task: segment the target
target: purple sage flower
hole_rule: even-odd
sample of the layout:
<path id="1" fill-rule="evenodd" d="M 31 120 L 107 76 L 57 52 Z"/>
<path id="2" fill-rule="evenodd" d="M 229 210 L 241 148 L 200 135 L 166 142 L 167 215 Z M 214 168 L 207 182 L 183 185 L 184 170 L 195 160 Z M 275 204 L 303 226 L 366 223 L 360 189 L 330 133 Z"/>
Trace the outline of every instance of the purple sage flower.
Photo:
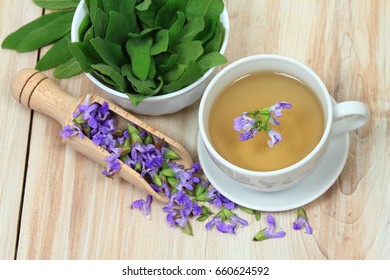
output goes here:
<path id="1" fill-rule="evenodd" d="M 164 160 L 161 151 L 154 146 L 153 144 L 145 145 L 139 143 L 135 143 L 132 147 L 130 154 L 130 158 L 127 159 L 126 162 L 131 168 L 135 169 L 137 164 L 141 164 L 141 176 L 145 176 L 146 174 L 153 178 L 161 168 Z"/>
<path id="2" fill-rule="evenodd" d="M 119 171 L 121 167 L 120 163 L 118 159 L 120 157 L 120 153 L 121 149 L 120 148 L 116 148 L 115 150 L 114 148 L 114 153 L 107 157 L 106 157 L 105 161 L 109 164 L 108 165 L 106 170 L 103 170 L 102 174 L 106 176 L 111 178 L 115 173 Z"/>
<path id="3" fill-rule="evenodd" d="M 167 182 L 163 181 L 162 180 L 162 184 L 161 187 L 157 186 L 156 184 L 150 183 L 150 186 L 157 192 L 164 191 L 165 196 L 169 198 L 171 195 L 171 191 Z"/>
<path id="4" fill-rule="evenodd" d="M 248 140 L 252 138 L 259 132 L 263 130 L 267 132 L 270 138 L 268 142 L 269 147 L 272 148 L 276 144 L 282 140 L 281 135 L 272 129 L 271 125 L 277 126 L 281 124 L 277 117 L 282 117 L 282 111 L 285 109 L 292 109 L 292 104 L 288 102 L 278 102 L 274 105 L 260 110 L 256 110 L 248 112 L 244 112 L 234 120 L 233 128 L 240 133 L 239 134 L 240 141 L 244 141 Z"/>
<path id="5" fill-rule="evenodd" d="M 234 214 L 232 216 L 231 214 L 230 220 L 233 226 L 236 227 L 237 225 L 248 226 L 249 224 L 246 220 Z"/>
<path id="6" fill-rule="evenodd" d="M 285 109 L 290 109 L 292 108 L 292 104 L 288 102 L 276 102 L 274 106 L 269 107 L 269 110 L 271 114 L 276 116 L 277 117 L 281 117 L 282 115 L 282 111 Z"/>
<path id="7" fill-rule="evenodd" d="M 275 144 L 282 141 L 282 135 L 277 132 L 271 129 L 272 130 L 267 131 L 268 135 L 270 139 L 270 140 L 267 141 L 268 145 L 270 148 L 274 147 Z"/>
<path id="8" fill-rule="evenodd" d="M 280 231 L 275 231 L 276 224 L 273 216 L 269 214 L 266 216 L 266 220 L 269 226 L 263 229 L 257 233 L 253 239 L 255 241 L 262 241 L 267 239 L 278 238 L 283 238 L 286 234 L 286 232 L 282 230 Z"/>
<path id="9" fill-rule="evenodd" d="M 302 208 L 300 208 L 298 209 L 297 220 L 293 222 L 293 229 L 295 230 L 299 230 L 304 227 L 306 231 L 306 233 L 311 234 L 313 233 L 313 231 L 307 220 L 307 217 L 304 209 Z"/>
<path id="10" fill-rule="evenodd" d="M 185 169 L 183 165 L 176 164 L 174 163 L 169 164 L 169 165 L 171 169 L 175 174 L 175 178 L 179 181 L 175 186 L 178 190 L 183 190 L 185 189 L 191 191 L 194 189 L 194 184 L 198 183 L 201 181 L 199 177 L 193 175 L 200 170 L 200 163 L 194 163 L 191 169 Z"/>
<path id="11" fill-rule="evenodd" d="M 67 138 L 76 135 L 77 133 L 79 137 L 82 138 L 84 137 L 84 135 L 82 131 L 77 125 L 71 124 L 64 126 L 64 127 L 60 133 L 62 137 Z"/>
<path id="12" fill-rule="evenodd" d="M 206 229 L 211 230 L 214 225 L 217 229 L 217 230 L 223 233 L 231 233 L 236 234 L 235 229 L 236 231 L 237 226 L 241 225 L 242 226 L 247 226 L 248 222 L 244 219 L 239 217 L 230 210 L 222 207 L 222 209 L 219 213 L 215 215 L 213 219 L 209 221 L 206 225 Z"/>
<path id="13" fill-rule="evenodd" d="M 100 120 L 104 121 L 108 118 L 110 114 L 108 102 L 104 101 L 102 105 L 99 109 L 98 111 L 98 115 Z"/>
<path id="14" fill-rule="evenodd" d="M 141 210 L 142 214 L 149 220 L 151 219 L 151 204 L 153 200 L 152 196 L 151 195 L 147 195 L 146 201 L 143 199 L 137 200 L 132 203 L 131 206 L 132 209 L 136 208 Z"/>
<path id="15" fill-rule="evenodd" d="M 231 210 L 236 207 L 235 203 L 230 200 L 217 191 L 214 187 L 207 192 L 207 196 L 210 200 L 210 203 L 215 205 L 215 206 L 219 208 L 223 207 L 227 209 Z"/>
<path id="16" fill-rule="evenodd" d="M 178 225 L 183 228 L 186 226 L 188 219 L 191 215 L 198 216 L 202 213 L 201 207 L 196 203 L 191 201 L 190 197 L 189 197 L 184 191 L 180 190 L 170 195 L 170 200 L 166 207 L 163 208 L 163 211 L 167 213 L 167 218 L 166 218 L 168 222 L 171 226 Z"/>
<path id="17" fill-rule="evenodd" d="M 249 117 L 247 112 L 244 112 L 238 117 L 234 119 L 234 124 L 233 128 L 237 131 L 241 133 L 239 134 L 240 138 L 240 141 L 246 141 L 254 137 L 258 132 L 258 131 L 255 127 L 256 121 L 253 119 Z"/>
<path id="18" fill-rule="evenodd" d="M 235 226 L 234 226 L 230 224 L 225 224 L 227 223 L 223 222 L 221 216 L 216 216 L 210 221 L 205 226 L 207 230 L 210 230 L 214 227 L 212 226 L 216 226 L 217 230 L 223 233 L 231 233 L 235 234 Z"/>

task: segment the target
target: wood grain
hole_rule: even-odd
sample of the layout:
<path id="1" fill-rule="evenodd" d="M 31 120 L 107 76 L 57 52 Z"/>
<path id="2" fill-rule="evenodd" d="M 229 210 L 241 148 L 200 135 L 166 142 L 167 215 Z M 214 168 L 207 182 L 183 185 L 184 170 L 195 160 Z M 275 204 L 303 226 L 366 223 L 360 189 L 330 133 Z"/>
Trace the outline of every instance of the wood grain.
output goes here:
<path id="1" fill-rule="evenodd" d="M 0 49 L 0 60 L 2 64 L 0 71 L 1 82 L 0 83 L 0 119 L 1 139 L 0 152 L 1 156 L 0 165 L 0 259 L 13 259 L 15 254 L 15 249 L 17 245 L 19 216 L 20 211 L 22 204 L 22 198 L 26 157 L 28 152 L 29 130 L 31 114 L 29 109 L 24 108 L 20 108 L 19 104 L 11 97 L 10 82 L 13 76 L 17 70 L 23 67 L 33 67 L 38 53 L 22 54 L 15 55 L 12 51 Z M 19 1 L 4 0 L 1 6 L 10 8 L 0 9 L 0 38 L 1 42 L 10 33 L 14 31 L 20 26 L 29 22 L 39 16 L 42 11 L 34 5 L 32 1 L 26 3 Z M 8 16 L 12 6 L 12 12 L 19 13 L 19 16 Z"/>
<path id="2" fill-rule="evenodd" d="M 290 228 L 296 214 L 295 210 L 273 213 L 278 225 L 287 231 L 286 238 L 255 243 L 251 241 L 254 235 L 266 225 L 264 212 L 260 221 L 238 211 L 251 225 L 237 230 L 237 235 L 226 235 L 205 229 L 203 224 L 193 222 L 194 237 L 186 236 L 177 229 L 170 228 L 161 209 L 164 205 L 155 201 L 152 211 L 152 221 L 147 221 L 139 211 L 129 209 L 130 202 L 145 197 L 145 193 L 132 187 L 125 181 L 117 177 L 111 180 L 101 175 L 101 167 L 65 145 L 59 134 L 61 127 L 57 122 L 39 113 L 33 113 L 30 138 L 28 134 L 30 112 L 11 99 L 9 81 L 16 72 L 34 62 L 36 54 L 22 55 L 2 50 L 1 57 L 6 66 L 0 70 L 2 75 L 0 112 L 3 135 L 1 139 L 0 232 L 0 258 L 11 259 L 15 256 L 19 259 L 390 259 L 390 150 L 389 146 L 390 104 L 390 1 L 303 0 L 291 1 L 257 0 L 226 0 L 230 21 L 230 37 L 226 54 L 230 62 L 251 54 L 274 53 L 290 56 L 310 66 L 321 77 L 336 101 L 361 100 L 369 106 L 372 118 L 368 125 L 350 134 L 350 147 L 347 163 L 339 179 L 325 194 L 305 207 L 314 232 L 312 236 Z M 189 150 L 192 157 L 197 160 L 197 121 L 198 103 L 173 115 L 157 117 L 138 116 L 143 120 L 176 140 Z M 104 96 L 85 76 L 55 82 L 64 90 L 77 97 L 92 93 Z M 15 17 L 9 22 L 2 16 L 1 37 L 20 25 L 20 18 Z M 31 7 L 25 10 L 25 21 L 38 15 L 40 11 Z M 6 1 L 12 11 L 18 10 L 18 1 Z M 21 215 L 20 230 L 16 222 L 20 210 Z M 21 192 L 24 192 L 24 202 L 20 205 Z M 16 158 L 19 164 L 9 166 Z M 26 170 L 24 162 L 27 156 L 28 160 Z M 50 70 L 47 75 L 52 78 Z"/>

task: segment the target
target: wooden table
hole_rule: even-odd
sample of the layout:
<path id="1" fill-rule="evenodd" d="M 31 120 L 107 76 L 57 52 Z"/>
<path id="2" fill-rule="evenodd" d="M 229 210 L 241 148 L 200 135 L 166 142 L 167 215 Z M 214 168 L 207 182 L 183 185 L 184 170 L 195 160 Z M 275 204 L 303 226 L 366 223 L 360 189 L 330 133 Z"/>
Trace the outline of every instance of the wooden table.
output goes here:
<path id="1" fill-rule="evenodd" d="M 117 177 L 111 180 L 100 175 L 103 168 L 65 145 L 59 134 L 61 126 L 45 115 L 31 111 L 14 100 L 11 95 L 10 80 L 21 68 L 34 67 L 41 52 L 19 54 L 8 50 L 0 50 L 1 71 L 0 96 L 1 137 L 0 186 L 0 259 L 390 259 L 390 146 L 388 141 L 390 130 L 390 0 L 320 1 L 226 0 L 230 21 L 231 32 L 226 54 L 230 62 L 251 54 L 274 53 L 290 56 L 310 66 L 324 81 L 335 101 L 360 100 L 369 105 L 372 117 L 368 125 L 351 133 L 348 160 L 340 177 L 326 193 L 305 207 L 310 222 L 314 230 L 313 236 L 290 228 L 296 216 L 296 210 L 273 213 L 278 224 L 287 231 L 286 238 L 252 243 L 253 236 L 266 225 L 264 212 L 260 221 L 245 213 L 239 212 L 251 225 L 238 230 L 236 235 L 222 234 L 215 230 L 207 231 L 202 223 L 193 222 L 194 237 L 188 236 L 167 224 L 161 203 L 155 202 L 152 208 L 152 221 L 147 221 L 139 211 L 130 210 L 130 203 L 136 199 L 145 198 L 145 194 Z M 183 144 L 197 161 L 197 116 L 199 101 L 192 106 L 178 113 L 160 117 L 140 116 L 144 120 Z M 0 32 L 1 41 L 11 32 L 41 15 L 43 11 L 31 1 L 2 0 Z M 77 97 L 92 92 L 103 95 L 83 74 L 68 80 L 54 80 L 66 91 Z M 52 71 L 44 73 L 52 78 Z"/>

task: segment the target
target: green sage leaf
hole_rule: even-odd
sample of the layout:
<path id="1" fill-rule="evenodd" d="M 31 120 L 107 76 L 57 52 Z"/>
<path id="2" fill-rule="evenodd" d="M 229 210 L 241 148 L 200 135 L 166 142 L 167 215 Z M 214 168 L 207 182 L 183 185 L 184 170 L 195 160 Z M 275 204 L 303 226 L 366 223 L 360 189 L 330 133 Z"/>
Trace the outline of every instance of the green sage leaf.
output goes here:
<path id="1" fill-rule="evenodd" d="M 139 3 L 136 7 L 136 9 L 140 11 L 144 11 L 148 9 L 150 6 L 152 2 L 151 0 L 144 0 L 143 2 Z"/>
<path id="2" fill-rule="evenodd" d="M 199 64 L 193 61 L 194 62 L 190 62 L 187 68 L 181 77 L 176 81 L 171 83 L 164 86 L 163 85 L 162 91 L 163 93 L 167 93 L 175 91 L 189 85 L 197 80 L 202 77 L 203 73 L 202 69 L 200 68 Z"/>
<path id="3" fill-rule="evenodd" d="M 199 58 L 197 62 L 198 62 L 203 72 L 205 72 L 210 69 L 216 66 L 227 63 L 227 60 L 225 56 L 218 52 L 211 52 Z"/>
<path id="4" fill-rule="evenodd" d="M 90 41 L 95 50 L 107 65 L 111 66 L 115 71 L 120 72 L 120 69 L 122 65 L 126 63 L 126 58 L 124 54 L 120 45 L 116 44 L 100 38 L 99 37 L 91 40 Z"/>
<path id="5" fill-rule="evenodd" d="M 64 79 L 72 77 L 81 73 L 83 71 L 82 70 L 78 61 L 73 57 L 69 59 L 69 60 L 62 64 L 58 65 L 55 69 L 53 73 L 55 77 L 62 79 Z"/>
<path id="6" fill-rule="evenodd" d="M 222 12 L 224 8 L 224 5 L 223 0 L 188 0 L 188 3 L 186 9 L 186 14 L 189 21 L 197 17 L 208 17 L 219 16 Z"/>
<path id="7" fill-rule="evenodd" d="M 213 17 L 211 18 L 206 18 L 205 21 L 205 26 L 202 32 L 198 34 L 199 35 L 195 38 L 198 40 L 201 40 L 203 46 L 214 36 L 216 27 L 220 21 L 220 17 Z"/>
<path id="8" fill-rule="evenodd" d="M 88 8 L 89 12 L 91 16 L 91 18 L 93 17 L 97 9 L 103 9 L 103 5 L 102 0 L 87 0 L 89 1 L 85 1 Z"/>
<path id="9" fill-rule="evenodd" d="M 191 61 L 195 61 L 202 55 L 204 51 L 200 41 L 186 41 L 178 44 L 174 46 L 172 46 L 171 51 L 176 54 L 178 55 L 178 59 L 177 63 L 188 65 Z"/>
<path id="10" fill-rule="evenodd" d="M 69 33 L 74 11 L 67 11 L 65 12 L 56 12 L 45 15 L 25 25 L 16 31 L 7 36 L 2 45 L 3 48 L 12 49 L 21 52 L 29 52 L 50 44 L 64 37 Z"/>
<path id="11" fill-rule="evenodd" d="M 186 19 L 185 13 L 178 11 L 174 17 L 175 19 L 172 25 L 170 26 L 169 31 L 169 44 L 170 46 L 177 42 L 179 39 L 185 23 Z"/>
<path id="12" fill-rule="evenodd" d="M 110 11 L 109 16 L 109 21 L 106 32 L 106 36 L 105 39 L 113 43 L 119 44 L 121 46 L 125 44 L 128 38 L 128 33 L 131 31 L 127 20 L 124 16 L 119 13 L 115 11 Z"/>
<path id="13" fill-rule="evenodd" d="M 218 22 L 216 28 L 215 28 L 213 37 L 204 45 L 204 49 L 205 53 L 208 53 L 220 50 L 224 39 L 224 30 L 225 30 L 221 22 Z"/>
<path id="14" fill-rule="evenodd" d="M 152 1 L 148 8 L 145 10 L 134 9 L 138 18 L 144 27 L 151 27 L 160 26 L 157 24 L 155 24 L 155 19 L 157 11 L 165 4 L 167 0 L 156 0 Z"/>
<path id="15" fill-rule="evenodd" d="M 107 77 L 112 80 L 120 91 L 125 92 L 127 87 L 126 79 L 119 73 L 121 72 L 116 71 L 111 67 L 107 65 L 103 64 L 97 64 L 95 65 L 91 65 L 91 67 L 95 70 L 101 75 Z"/>
<path id="16" fill-rule="evenodd" d="M 203 18 L 199 17 L 196 17 L 187 23 L 184 27 L 180 36 L 181 36 L 180 41 L 190 41 L 194 40 L 199 33 L 203 30 L 205 26 L 205 22 Z"/>
<path id="17" fill-rule="evenodd" d="M 83 38 L 80 38 L 80 41 L 88 43 L 90 40 L 94 38 L 93 27 L 92 25 L 86 32 L 87 33 L 85 33 Z"/>
<path id="18" fill-rule="evenodd" d="M 91 45 L 90 43 L 82 42 L 74 42 L 68 44 L 69 48 L 70 51 L 79 63 L 84 72 L 89 73 L 90 73 L 93 69 L 91 65 L 96 64 L 98 64 L 102 62 L 102 60 L 98 54 Z"/>
<path id="19" fill-rule="evenodd" d="M 126 96 L 127 95 L 134 106 L 138 106 L 143 100 L 145 100 L 148 96 L 137 93 L 135 93 L 125 92 Z"/>
<path id="20" fill-rule="evenodd" d="M 79 41 L 83 41 L 83 38 L 85 38 L 87 32 L 90 30 L 91 26 L 91 19 L 88 13 L 83 19 L 80 24 L 78 31 Z"/>
<path id="21" fill-rule="evenodd" d="M 165 83 L 172 83 L 178 80 L 183 74 L 186 71 L 187 67 L 186 65 L 182 64 L 175 64 L 170 70 L 165 73 L 164 74 L 163 76 Z"/>
<path id="22" fill-rule="evenodd" d="M 78 5 L 80 1 L 78 0 L 33 0 L 34 3 L 39 6 L 45 9 L 52 10 L 62 10 L 76 8 Z"/>
<path id="23" fill-rule="evenodd" d="M 127 41 L 126 45 L 126 49 L 131 59 L 132 69 L 133 73 L 141 80 L 146 80 L 147 76 L 148 76 L 149 70 L 151 63 L 151 49 L 153 41 L 152 37 L 146 36 L 136 38 L 131 38 Z"/>
<path id="24" fill-rule="evenodd" d="M 94 36 L 96 37 L 105 38 L 107 28 L 109 23 L 109 19 L 108 17 L 102 9 L 98 8 L 97 8 L 94 14 L 92 12 L 91 14 L 91 18 L 92 24 L 94 28 Z"/>
<path id="25" fill-rule="evenodd" d="M 102 8 L 107 14 L 108 16 L 109 11 L 119 11 L 119 6 L 120 2 L 125 2 L 127 1 L 110 0 L 102 0 L 102 4 L 103 8 Z"/>
<path id="26" fill-rule="evenodd" d="M 134 91 L 143 95 L 146 97 L 148 96 L 152 96 L 158 93 L 161 89 L 163 85 L 163 81 L 161 77 L 157 77 L 157 85 L 154 80 L 150 79 L 143 81 L 137 78 L 133 73 L 131 67 L 131 65 L 127 64 L 121 67 L 121 74 L 126 77 L 129 82 L 130 82 L 132 87 Z"/>
<path id="27" fill-rule="evenodd" d="M 179 0 L 181 1 L 173 0 L 166 0 L 163 6 L 161 6 L 160 10 L 159 8 L 155 16 L 155 26 L 160 26 L 167 29 L 171 26 L 171 22 L 173 18 L 174 18 L 178 11 L 185 13 L 188 0 Z"/>
<path id="28" fill-rule="evenodd" d="M 167 51 L 169 42 L 169 32 L 167 29 L 163 29 L 158 31 L 155 37 L 154 43 L 151 49 L 151 56 L 156 55 Z"/>
<path id="29" fill-rule="evenodd" d="M 41 58 L 38 61 L 35 68 L 40 71 L 44 71 L 55 67 L 66 62 L 72 58 L 72 54 L 69 49 L 68 45 L 69 39 L 69 35 L 60 40 L 48 50 L 46 54 Z"/>
<path id="30" fill-rule="evenodd" d="M 175 66 L 178 59 L 178 56 L 169 52 L 166 52 L 156 57 L 156 66 L 159 73 L 163 73 L 168 71 L 173 68 L 174 64 Z"/>

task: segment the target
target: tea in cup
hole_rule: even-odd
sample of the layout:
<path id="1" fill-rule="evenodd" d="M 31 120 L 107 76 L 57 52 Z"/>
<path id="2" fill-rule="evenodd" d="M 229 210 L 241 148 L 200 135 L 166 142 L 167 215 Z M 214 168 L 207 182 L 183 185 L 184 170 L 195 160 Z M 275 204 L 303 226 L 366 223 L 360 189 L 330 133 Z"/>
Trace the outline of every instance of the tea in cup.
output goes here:
<path id="1" fill-rule="evenodd" d="M 333 101 L 321 79 L 308 67 L 299 62 L 287 57 L 276 55 L 256 55 L 241 59 L 229 65 L 216 75 L 206 89 L 201 101 L 199 112 L 199 123 L 200 135 L 208 153 L 217 166 L 226 174 L 242 185 L 260 191 L 273 191 L 285 189 L 294 185 L 309 174 L 318 164 L 325 153 L 331 137 L 357 128 L 368 122 L 369 112 L 367 106 L 361 102 L 353 101 L 343 102 L 338 104 Z M 234 119 L 242 113 L 271 106 L 279 102 L 287 102 L 292 105 L 291 109 L 283 111 L 283 115 L 279 120 L 281 124 L 275 127 L 275 131 L 281 135 L 280 142 L 270 148 L 266 142 L 269 142 L 267 133 L 259 133 L 249 141 L 240 141 L 238 134 L 233 128 Z"/>

